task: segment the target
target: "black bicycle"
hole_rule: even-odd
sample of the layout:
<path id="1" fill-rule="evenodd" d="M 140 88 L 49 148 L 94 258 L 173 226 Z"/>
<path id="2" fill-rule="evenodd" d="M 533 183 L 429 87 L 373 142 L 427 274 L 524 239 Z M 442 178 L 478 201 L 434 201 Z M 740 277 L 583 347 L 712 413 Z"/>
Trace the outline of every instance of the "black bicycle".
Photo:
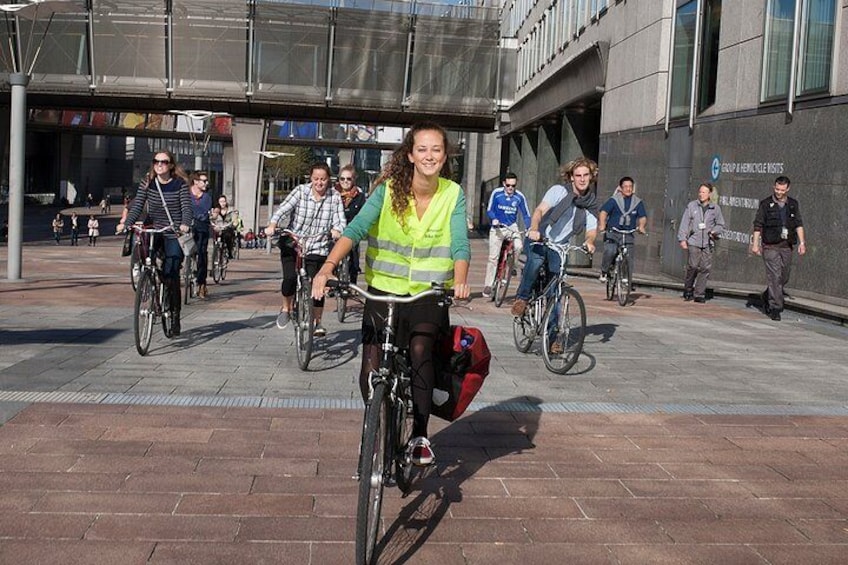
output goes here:
<path id="1" fill-rule="evenodd" d="M 196 298 L 198 294 L 199 285 L 197 283 L 197 269 L 199 248 L 196 253 L 190 255 L 185 258 L 183 269 L 184 287 L 184 304 L 188 305 L 191 299 Z"/>
<path id="2" fill-rule="evenodd" d="M 155 250 L 154 243 L 155 237 L 166 232 L 175 232 L 174 228 L 168 227 L 159 229 L 147 228 L 135 225 L 131 227 L 137 239 L 148 235 L 149 245 L 141 246 L 144 252 L 140 259 L 140 271 L 135 295 L 134 308 L 134 333 L 135 343 L 138 353 L 143 356 L 147 354 L 152 337 L 153 328 L 157 321 L 161 321 L 164 335 L 168 338 L 173 338 L 173 315 L 171 309 L 171 300 L 180 301 L 179 295 L 171 297 L 164 279 L 161 267 L 163 260 L 161 251 L 149 252 Z"/>
<path id="3" fill-rule="evenodd" d="M 215 283 L 221 283 L 226 277 L 229 261 L 227 247 L 222 238 L 220 230 L 214 238 L 212 254 L 211 273 L 213 279 Z"/>
<path id="4" fill-rule="evenodd" d="M 637 229 L 623 230 L 613 227 L 608 234 L 611 238 L 617 239 L 617 251 L 612 266 L 607 274 L 606 287 L 606 296 L 607 300 L 612 300 L 617 296 L 619 305 L 623 307 L 629 301 L 632 285 L 630 269 L 629 256 L 630 251 L 626 243 L 626 237 L 635 233 Z"/>
<path id="5" fill-rule="evenodd" d="M 351 283 L 330 280 L 327 284 L 334 292 L 350 292 L 363 298 L 387 304 L 386 322 L 382 334 L 382 355 L 379 369 L 369 375 L 369 389 L 362 431 L 358 470 L 359 485 L 356 533 L 356 564 L 361 565 L 376 563 L 377 547 L 384 487 L 395 485 L 405 494 L 410 491 L 413 477 L 413 465 L 408 445 L 412 430 L 412 405 L 411 372 L 408 348 L 395 343 L 396 305 L 412 303 L 426 297 L 435 296 L 447 304 L 452 300 L 444 286 L 434 284 L 432 289 L 411 297 L 383 296 L 374 295 Z"/>
<path id="6" fill-rule="evenodd" d="M 345 321 L 347 310 L 347 301 L 349 297 L 348 291 L 343 288 L 346 284 L 350 283 L 350 271 L 351 261 L 349 253 L 340 262 L 336 270 L 336 275 L 341 284 L 341 288 L 336 293 L 336 308 L 338 320 L 341 324 Z"/>

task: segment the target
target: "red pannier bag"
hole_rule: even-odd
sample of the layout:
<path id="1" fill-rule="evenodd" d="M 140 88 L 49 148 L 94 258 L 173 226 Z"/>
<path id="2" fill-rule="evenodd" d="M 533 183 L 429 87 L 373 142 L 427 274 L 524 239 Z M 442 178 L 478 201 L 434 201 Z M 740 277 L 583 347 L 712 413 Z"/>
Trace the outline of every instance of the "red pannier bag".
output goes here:
<path id="1" fill-rule="evenodd" d="M 453 421 L 463 414 L 480 389 L 489 372 L 491 355 L 483 334 L 478 328 L 459 326 L 451 326 L 451 332 L 436 347 L 437 371 L 435 382 L 431 414 L 448 421 Z"/>

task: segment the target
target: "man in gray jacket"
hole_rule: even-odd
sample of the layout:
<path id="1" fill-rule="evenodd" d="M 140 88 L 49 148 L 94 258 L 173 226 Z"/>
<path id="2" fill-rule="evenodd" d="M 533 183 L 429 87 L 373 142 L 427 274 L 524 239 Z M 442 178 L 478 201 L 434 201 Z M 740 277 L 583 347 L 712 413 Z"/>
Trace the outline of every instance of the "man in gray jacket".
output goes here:
<path id="1" fill-rule="evenodd" d="M 720 207 L 710 201 L 715 188 L 711 183 L 702 183 L 698 190 L 698 199 L 690 202 L 683 213 L 678 233 L 678 238 L 681 248 L 688 251 L 688 258 L 685 277 L 684 290 L 684 300 L 689 301 L 694 299 L 697 304 L 706 302 L 705 294 L 707 281 L 711 272 L 715 242 L 720 236 L 723 231 L 725 223 Z"/>

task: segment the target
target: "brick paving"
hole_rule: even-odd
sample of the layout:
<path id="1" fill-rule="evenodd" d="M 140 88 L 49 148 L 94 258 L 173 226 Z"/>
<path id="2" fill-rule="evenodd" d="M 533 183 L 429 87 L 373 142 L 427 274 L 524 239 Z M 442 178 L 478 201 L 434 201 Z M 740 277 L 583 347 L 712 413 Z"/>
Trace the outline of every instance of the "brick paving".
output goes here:
<path id="1" fill-rule="evenodd" d="M 388 489 L 384 506 L 382 563 L 480 564 L 485 563 L 845 563 L 848 558 L 848 391 L 844 328 L 796 315 L 777 325 L 736 301 L 719 298 L 696 310 L 673 293 L 640 286 L 635 305 L 623 309 L 605 302 L 597 282 L 576 280 L 588 303 L 591 329 L 585 358 L 570 376 L 552 378 L 536 354 L 522 355 L 513 350 L 507 314 L 477 300 L 454 316 L 484 328 L 496 357 L 478 408 L 452 424 L 435 420 L 430 429 L 438 464 L 419 476 L 408 497 Z M 361 414 L 360 409 L 146 405 L 111 403 L 0 402 L 5 421 L 0 430 L 0 563 L 313 563 L 352 563 L 357 481 L 353 480 Z M 356 400 L 356 324 L 326 323 L 338 339 L 320 349 L 315 370 L 302 374 L 290 361 L 290 345 L 272 325 L 278 299 L 274 260 L 259 253 L 243 253 L 226 284 L 213 287 L 210 302 L 185 308 L 185 337 L 171 342 L 158 337 L 151 355 L 142 359 L 134 352 L 129 312 L 132 295 L 113 239 L 94 249 L 35 244 L 25 247 L 24 283 L 0 282 L 0 392 L 122 394 L 129 398 L 228 398 Z M 472 276 L 483 276 L 479 262 Z"/>

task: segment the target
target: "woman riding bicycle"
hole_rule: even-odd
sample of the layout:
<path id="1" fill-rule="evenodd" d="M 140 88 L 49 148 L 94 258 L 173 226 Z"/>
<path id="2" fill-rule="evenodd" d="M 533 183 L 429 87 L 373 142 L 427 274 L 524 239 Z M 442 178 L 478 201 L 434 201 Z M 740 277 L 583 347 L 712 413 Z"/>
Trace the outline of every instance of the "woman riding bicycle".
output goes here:
<path id="1" fill-rule="evenodd" d="M 467 281 L 470 250 L 467 234 L 465 197 L 460 186 L 440 175 L 450 176 L 448 157 L 450 150 L 446 131 L 434 123 L 419 123 L 411 128 L 376 182 L 376 188 L 359 214 L 344 232 L 313 281 L 313 297 L 322 296 L 327 281 L 342 258 L 363 239 L 368 237 L 365 274 L 370 293 L 386 295 L 411 296 L 430 289 L 433 281 L 454 287 L 455 298 L 464 299 L 470 295 Z M 397 344 L 408 344 L 412 372 L 413 428 L 410 443 L 412 462 L 417 465 L 430 465 L 434 459 L 427 432 L 436 372 L 434 365 L 434 346 L 450 329 L 448 307 L 435 297 L 397 307 Z M 387 309 L 386 304 L 366 301 L 362 327 L 363 358 L 360 374 L 360 388 L 364 400 L 368 400 L 369 374 L 380 367 L 380 338 Z"/>
<path id="2" fill-rule="evenodd" d="M 330 168 L 324 163 L 317 163 L 311 166 L 310 183 L 298 186 L 287 196 L 274 213 L 264 232 L 269 236 L 273 236 L 279 223 L 284 216 L 288 218 L 287 228 L 295 234 L 280 237 L 280 256 L 283 276 L 281 286 L 283 301 L 277 320 L 277 326 L 282 329 L 289 323 L 293 299 L 297 286 L 296 258 L 298 253 L 292 244 L 292 238 L 320 234 L 301 242 L 301 251 L 307 274 L 313 278 L 327 257 L 332 241 L 338 238 L 346 225 L 341 196 L 334 190 L 330 190 Z M 326 331 L 321 324 L 324 300 L 321 296 L 313 299 L 314 337 L 322 337 L 326 335 Z"/>
<path id="3" fill-rule="evenodd" d="M 187 233 L 193 219 L 192 205 L 185 172 L 176 162 L 174 155 L 169 151 L 159 151 L 154 156 L 150 170 L 141 184 L 124 221 L 117 225 L 117 231 L 122 232 L 127 224 L 131 225 L 142 215 L 146 203 L 148 210 L 148 221 L 152 221 L 153 227 L 157 229 L 176 225 L 181 233 Z M 164 260 L 162 270 L 164 282 L 171 298 L 172 323 L 173 335 L 180 336 L 180 311 L 181 307 L 180 292 L 180 273 L 183 254 L 175 233 L 165 233 L 163 237 L 156 239 L 157 248 L 164 249 Z"/>

